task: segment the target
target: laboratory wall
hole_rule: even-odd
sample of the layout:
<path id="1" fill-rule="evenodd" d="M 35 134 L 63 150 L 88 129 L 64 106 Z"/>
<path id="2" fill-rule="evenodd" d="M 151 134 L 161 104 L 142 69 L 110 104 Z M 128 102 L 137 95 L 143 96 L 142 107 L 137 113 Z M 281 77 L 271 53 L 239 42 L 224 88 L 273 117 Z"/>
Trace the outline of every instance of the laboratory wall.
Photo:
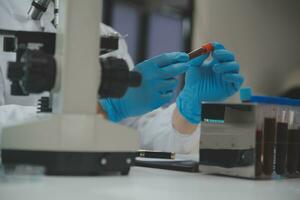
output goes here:
<path id="1" fill-rule="evenodd" d="M 300 1 L 298 0 L 235 0 L 195 0 L 194 26 L 193 43 L 194 48 L 207 41 L 217 41 L 221 42 L 229 49 L 235 52 L 237 59 L 241 65 L 241 72 L 247 77 L 243 86 L 251 86 L 256 94 L 278 95 L 289 73 L 300 67 Z M 300 72 L 299 74 L 299 85 L 300 83 Z M 235 96 L 234 100 L 239 99 Z"/>

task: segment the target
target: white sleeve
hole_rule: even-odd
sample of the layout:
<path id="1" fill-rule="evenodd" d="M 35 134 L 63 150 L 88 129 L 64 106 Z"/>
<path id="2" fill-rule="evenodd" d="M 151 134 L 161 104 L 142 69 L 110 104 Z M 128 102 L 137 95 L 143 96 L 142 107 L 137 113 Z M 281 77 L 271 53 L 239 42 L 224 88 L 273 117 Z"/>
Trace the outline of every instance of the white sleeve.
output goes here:
<path id="1" fill-rule="evenodd" d="M 55 32 L 56 31 L 54 27 L 51 22 L 51 21 L 54 17 L 53 11 L 54 7 L 53 3 L 50 3 L 47 10 L 46 11 L 43 15 L 41 19 L 42 20 L 33 20 L 29 17 L 27 13 L 30 7 L 32 1 L 30 0 L 1 0 L 0 3 L 0 29 L 12 30 L 35 31 Z"/>
<path id="2" fill-rule="evenodd" d="M 119 47 L 118 49 L 109 53 L 105 54 L 100 57 L 104 58 L 109 57 L 111 56 L 124 59 L 127 63 L 130 70 L 134 69 L 134 65 L 133 61 L 128 52 L 128 49 L 127 44 L 124 37 L 119 33 L 111 27 L 106 25 L 102 23 L 100 23 L 101 33 L 102 36 L 112 35 L 117 35 L 121 38 L 119 38 L 119 44 L 118 42 Z"/>
<path id="3" fill-rule="evenodd" d="M 137 118 L 130 118 L 122 121 L 122 124 L 136 129 L 140 135 L 140 149 L 152 150 L 167 151 L 179 153 L 190 153 L 198 150 L 200 138 L 200 124 L 194 133 L 190 135 L 185 135 L 180 133 L 173 127 L 172 122 L 172 115 L 175 107 L 175 103 L 166 108 L 160 108 L 154 111 Z"/>

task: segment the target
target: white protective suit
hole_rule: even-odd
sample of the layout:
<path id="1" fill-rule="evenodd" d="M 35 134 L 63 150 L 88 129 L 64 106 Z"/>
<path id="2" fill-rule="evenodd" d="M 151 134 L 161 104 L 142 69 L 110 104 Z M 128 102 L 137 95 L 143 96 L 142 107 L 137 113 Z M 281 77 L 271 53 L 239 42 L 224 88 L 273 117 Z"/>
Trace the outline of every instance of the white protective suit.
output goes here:
<path id="1" fill-rule="evenodd" d="M 166 108 L 160 108 L 154 111 L 139 117 L 131 118 L 122 121 L 121 123 L 137 130 L 140 135 L 140 148 L 143 149 L 153 150 L 172 151 L 182 153 L 187 153 L 196 149 L 199 143 L 200 133 L 200 127 L 191 135 L 185 135 L 181 134 L 174 129 L 172 125 L 172 114 L 176 105 L 174 103 Z M 36 109 L 33 105 L 37 105 L 37 99 L 41 96 L 35 95 L 27 97 L 14 97 L 10 96 L 9 82 L 6 77 L 7 67 L 7 61 L 15 59 L 15 54 L 0 52 L 0 106 L 0 132 L 4 125 L 11 124 L 29 119 L 36 115 Z M 46 32 L 55 32 L 54 28 L 50 22 L 53 18 L 53 5 L 50 4 L 47 11 L 42 17 L 41 22 L 33 21 L 26 15 L 31 3 L 31 0 L 0 0 L 0 29 L 36 31 L 40 31 L 42 30 L 41 26 L 43 25 Z M 119 45 L 119 49 L 104 56 L 113 55 L 127 60 L 128 63 L 132 69 L 134 65 L 127 51 L 127 46 L 124 39 L 120 39 Z M 115 31 L 111 28 L 101 23 L 101 34 L 105 35 Z M 2 48 L 2 38 L 0 38 L 0 44 Z"/>

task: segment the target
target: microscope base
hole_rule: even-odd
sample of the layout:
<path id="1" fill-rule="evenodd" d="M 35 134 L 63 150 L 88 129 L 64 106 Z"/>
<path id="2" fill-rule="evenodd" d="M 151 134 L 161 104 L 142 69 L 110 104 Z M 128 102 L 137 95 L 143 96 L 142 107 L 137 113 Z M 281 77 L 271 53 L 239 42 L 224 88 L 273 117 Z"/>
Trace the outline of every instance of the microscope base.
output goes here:
<path id="1" fill-rule="evenodd" d="M 129 152 L 61 152 L 39 151 L 10 150 L 9 150 L 2 149 L 2 162 L 5 166 L 12 167 L 22 165 L 43 166 L 45 169 L 45 174 L 49 175 L 92 176 L 114 174 L 128 175 L 131 165 L 133 164 L 135 153 Z"/>
<path id="2" fill-rule="evenodd" d="M 51 114 L 34 120 L 30 122 L 9 127 L 3 129 L 1 144 L 2 158 L 2 163 L 7 166 L 24 165 L 32 165 L 45 167 L 46 174 L 53 175 L 96 175 L 118 173 L 126 175 L 134 161 L 135 153 L 139 146 L 139 142 L 138 133 L 134 130 L 105 120 L 98 115 L 88 115 L 66 114 L 61 115 Z"/>

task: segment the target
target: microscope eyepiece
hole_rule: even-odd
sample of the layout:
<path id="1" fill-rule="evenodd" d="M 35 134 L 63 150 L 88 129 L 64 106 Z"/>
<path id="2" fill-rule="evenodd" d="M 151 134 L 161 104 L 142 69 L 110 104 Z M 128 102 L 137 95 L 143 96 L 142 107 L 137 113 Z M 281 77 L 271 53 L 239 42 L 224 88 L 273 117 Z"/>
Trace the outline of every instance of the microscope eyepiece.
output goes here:
<path id="1" fill-rule="evenodd" d="M 126 92 L 129 87 L 136 87 L 140 86 L 142 79 L 140 72 L 130 71 L 126 61 L 123 59 L 118 58 L 114 57 L 108 57 L 106 58 L 100 58 L 101 68 L 101 84 L 99 88 L 98 95 L 99 93 L 100 98 L 120 98 L 124 96 Z"/>

